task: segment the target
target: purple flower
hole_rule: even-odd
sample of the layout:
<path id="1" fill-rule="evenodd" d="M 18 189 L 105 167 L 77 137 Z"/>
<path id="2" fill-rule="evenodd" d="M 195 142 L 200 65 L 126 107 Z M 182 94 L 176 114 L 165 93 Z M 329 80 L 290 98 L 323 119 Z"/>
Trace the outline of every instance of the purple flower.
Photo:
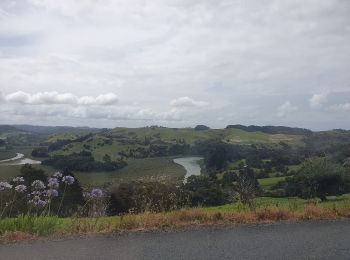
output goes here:
<path id="1" fill-rule="evenodd" d="M 32 206 L 41 207 L 45 207 L 47 205 L 48 201 L 47 200 L 43 200 L 39 197 L 41 196 L 33 196 L 33 198 L 28 201 L 28 203 L 34 205 Z"/>
<path id="2" fill-rule="evenodd" d="M 20 193 L 24 193 L 26 191 L 27 187 L 25 185 L 19 184 L 21 185 L 17 185 L 15 188 L 16 191 Z"/>
<path id="3" fill-rule="evenodd" d="M 24 182 L 24 178 L 22 177 L 15 177 L 13 180 L 14 183 L 19 183 Z"/>
<path id="4" fill-rule="evenodd" d="M 31 183 L 33 184 L 31 185 L 34 189 L 39 190 L 45 189 L 45 184 L 40 180 L 35 180 Z"/>
<path id="5" fill-rule="evenodd" d="M 66 176 L 65 175 L 62 179 L 62 182 L 67 183 L 65 184 L 69 185 L 73 184 L 75 180 L 74 177 L 73 177 L 69 175 Z"/>
<path id="6" fill-rule="evenodd" d="M 57 178 L 49 178 L 48 183 L 48 185 L 47 186 L 52 189 L 58 189 L 59 187 L 59 182 Z"/>
<path id="7" fill-rule="evenodd" d="M 11 186 L 8 182 L 0 182 L 0 191 L 2 191 L 6 189 L 11 189 L 12 188 L 12 184 Z"/>
<path id="8" fill-rule="evenodd" d="M 42 194 L 42 192 L 38 191 L 35 191 L 31 192 L 31 195 L 36 196 L 41 196 Z"/>
<path id="9" fill-rule="evenodd" d="M 103 196 L 103 192 L 102 190 L 98 188 L 94 188 L 93 190 L 92 188 L 91 195 L 93 198 L 99 198 Z"/>
<path id="10" fill-rule="evenodd" d="M 53 174 L 53 177 L 58 178 L 62 178 L 62 176 L 63 176 L 61 172 L 57 172 Z"/>
<path id="11" fill-rule="evenodd" d="M 57 197 L 58 197 L 58 191 L 54 189 L 50 189 L 45 191 L 45 196 L 50 198 Z"/>

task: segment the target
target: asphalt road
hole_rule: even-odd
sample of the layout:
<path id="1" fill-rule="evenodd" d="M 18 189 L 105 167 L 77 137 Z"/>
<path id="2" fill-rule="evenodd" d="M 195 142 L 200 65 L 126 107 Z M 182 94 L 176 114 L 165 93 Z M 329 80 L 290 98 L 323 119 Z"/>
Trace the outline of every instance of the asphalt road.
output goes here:
<path id="1" fill-rule="evenodd" d="M 333 259 L 350 259 L 350 220 L 342 220 L 340 221 L 306 222 L 296 223 L 281 223 L 265 225 L 244 225 L 207 228 L 199 228 L 182 231 L 168 232 L 129 233 L 125 234 L 56 240 L 23 242 L 12 244 L 0 244 L 0 259 L 150 259 L 154 260 L 159 259 Z"/>

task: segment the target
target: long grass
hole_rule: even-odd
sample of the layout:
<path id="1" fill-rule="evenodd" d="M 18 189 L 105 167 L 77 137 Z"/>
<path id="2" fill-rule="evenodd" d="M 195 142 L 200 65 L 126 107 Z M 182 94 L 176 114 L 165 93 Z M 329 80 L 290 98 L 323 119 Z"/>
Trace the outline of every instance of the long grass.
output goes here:
<path id="1" fill-rule="evenodd" d="M 3 234 L 7 232 L 16 232 L 18 231 L 30 234 L 39 236 L 43 236 L 52 234 L 56 232 L 62 228 L 63 219 L 53 216 L 34 216 L 22 215 L 15 218 L 6 218 L 0 220 L 0 234 Z"/>
<path id="2" fill-rule="evenodd" d="M 350 218 L 350 195 L 343 195 L 343 196 L 331 199 L 329 201 L 321 203 L 315 200 L 309 201 L 292 198 L 288 199 L 264 198 L 258 198 L 256 201 L 256 208 L 253 210 L 238 203 L 218 207 L 202 208 L 191 208 L 178 210 L 169 212 L 155 213 L 148 212 L 140 214 L 127 214 L 122 216 L 118 216 L 95 218 L 61 218 L 50 216 L 20 216 L 16 218 L 7 218 L 0 220 L 0 238 L 4 240 L 18 240 L 32 236 L 69 235 L 96 233 L 104 233 L 137 230 L 171 229 L 196 225 L 246 224 L 251 223 L 265 223 L 289 220 L 287 221 L 322 219 L 327 219 Z"/>

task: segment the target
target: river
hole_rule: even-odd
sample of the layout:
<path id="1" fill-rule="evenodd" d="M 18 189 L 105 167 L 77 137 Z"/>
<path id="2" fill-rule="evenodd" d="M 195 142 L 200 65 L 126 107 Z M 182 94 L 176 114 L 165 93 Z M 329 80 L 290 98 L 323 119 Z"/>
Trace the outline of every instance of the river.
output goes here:
<path id="1" fill-rule="evenodd" d="M 188 177 L 193 175 L 197 175 L 197 176 L 201 174 L 201 169 L 199 164 L 199 160 L 203 159 L 203 157 L 181 157 L 183 158 L 178 158 L 174 159 L 174 162 L 184 167 L 186 171 L 186 176 L 185 174 L 184 182 L 186 182 Z"/>
<path id="2" fill-rule="evenodd" d="M 41 161 L 33 160 L 29 158 L 24 158 L 24 154 L 18 153 L 17 154 L 15 157 L 0 161 L 0 165 L 7 165 L 5 166 L 12 165 L 16 165 L 33 164 L 41 164 Z"/>

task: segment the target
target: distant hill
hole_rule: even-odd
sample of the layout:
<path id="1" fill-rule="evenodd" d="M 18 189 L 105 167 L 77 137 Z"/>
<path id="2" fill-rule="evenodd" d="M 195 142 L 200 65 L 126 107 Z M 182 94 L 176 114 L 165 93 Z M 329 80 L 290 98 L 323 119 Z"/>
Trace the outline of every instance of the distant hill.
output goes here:
<path id="1" fill-rule="evenodd" d="M 228 129 L 238 129 L 249 132 L 260 132 L 272 134 L 280 134 L 301 135 L 308 135 L 312 134 L 312 131 L 308 129 L 292 127 L 280 126 L 258 126 L 254 125 L 246 126 L 238 124 L 235 125 L 229 125 L 225 128 Z"/>
<path id="2" fill-rule="evenodd" d="M 102 129 L 98 132 L 85 135 L 76 136 L 60 135 L 52 135 L 46 140 L 51 154 L 62 155 L 67 155 L 84 151 L 90 151 L 96 160 L 102 161 L 106 153 L 113 159 L 115 159 L 121 156 L 139 158 L 149 157 L 166 156 L 183 153 L 190 150 L 197 142 L 201 142 L 209 140 L 220 140 L 228 144 L 245 145 L 257 144 L 273 146 L 278 146 L 282 142 L 294 146 L 302 146 L 305 144 L 303 140 L 304 135 L 283 134 L 275 131 L 274 134 L 258 131 L 247 131 L 233 128 L 221 129 L 208 129 L 198 130 L 198 128 L 171 128 L 152 126 L 153 127 L 130 128 L 124 128 L 120 127 L 112 129 Z"/>
<path id="3" fill-rule="evenodd" d="M 5 133 L 14 132 L 16 132 L 20 129 L 15 128 L 14 126 L 6 125 L 0 125 L 0 134 Z"/>

